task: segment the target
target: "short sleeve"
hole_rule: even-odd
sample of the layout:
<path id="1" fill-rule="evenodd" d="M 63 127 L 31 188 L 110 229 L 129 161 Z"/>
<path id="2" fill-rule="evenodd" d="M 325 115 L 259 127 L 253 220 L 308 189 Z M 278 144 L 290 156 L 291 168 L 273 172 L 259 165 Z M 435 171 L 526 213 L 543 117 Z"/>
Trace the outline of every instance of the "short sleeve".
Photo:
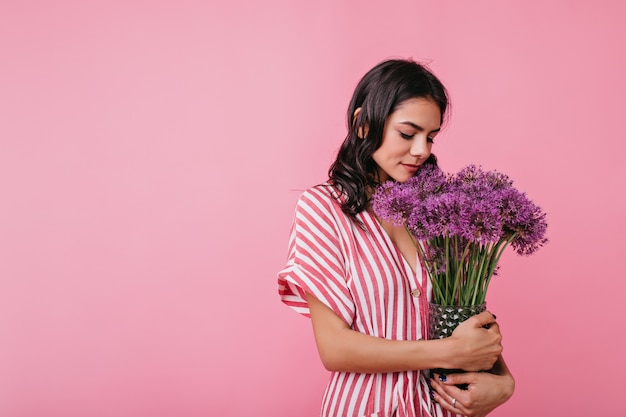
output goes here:
<path id="1" fill-rule="evenodd" d="M 317 187 L 304 192 L 298 200 L 289 241 L 287 266 L 278 273 L 279 296 L 284 303 L 305 316 L 311 316 L 306 300 L 306 292 L 312 294 L 331 309 L 347 323 L 351 326 L 354 319 L 355 305 L 347 284 L 346 262 L 342 250 L 340 227 L 341 210 L 328 191 L 328 187 Z"/>

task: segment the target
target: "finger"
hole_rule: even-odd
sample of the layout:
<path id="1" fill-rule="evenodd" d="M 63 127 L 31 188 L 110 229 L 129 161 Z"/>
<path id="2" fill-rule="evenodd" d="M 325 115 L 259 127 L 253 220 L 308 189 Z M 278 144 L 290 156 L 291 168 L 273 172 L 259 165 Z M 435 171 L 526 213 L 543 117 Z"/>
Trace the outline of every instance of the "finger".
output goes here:
<path id="1" fill-rule="evenodd" d="M 451 374 L 449 375 L 435 375 L 436 381 L 435 383 L 438 389 L 438 392 L 443 396 L 447 395 L 457 399 L 465 401 L 468 397 L 467 398 L 468 391 L 459 387 L 462 386 L 467 386 L 471 383 L 457 376 L 462 374 Z M 457 383 L 461 386 L 457 386 Z M 459 381 L 461 382 L 454 382 Z"/>
<path id="2" fill-rule="evenodd" d="M 442 379 L 447 382 L 447 377 L 443 376 L 436 375 L 435 378 L 430 380 L 430 385 L 441 397 L 450 399 L 454 398 L 458 401 L 465 402 L 469 399 L 468 395 L 468 391 L 465 391 L 456 386 L 452 385 L 448 385 L 446 382 L 442 382 Z"/>
<path id="3" fill-rule="evenodd" d="M 490 313 L 491 312 L 486 311 L 476 315 L 472 316 L 469 320 L 473 320 L 475 323 L 475 327 L 491 326 L 494 322 L 495 324 L 495 316 Z"/>
<path id="4" fill-rule="evenodd" d="M 433 392 L 437 393 L 440 397 L 447 396 L 446 389 L 445 391 L 446 386 L 438 379 L 438 376 L 435 376 L 435 379 L 431 378 L 430 381 L 430 385 Z"/>
<path id="5" fill-rule="evenodd" d="M 436 374 L 435 376 L 441 383 L 447 387 L 453 388 L 456 390 L 462 391 L 455 385 L 460 385 L 464 384 L 469 385 L 477 383 L 477 373 L 473 372 L 465 372 L 463 373 L 454 373 L 440 376 Z M 452 391 L 448 391 L 453 396 L 458 393 Z"/>
<path id="6" fill-rule="evenodd" d="M 433 391 L 433 399 L 443 408 L 454 413 L 464 415 L 470 414 L 464 406 L 463 404 L 451 396 L 447 395 L 440 395 L 438 391 Z"/>

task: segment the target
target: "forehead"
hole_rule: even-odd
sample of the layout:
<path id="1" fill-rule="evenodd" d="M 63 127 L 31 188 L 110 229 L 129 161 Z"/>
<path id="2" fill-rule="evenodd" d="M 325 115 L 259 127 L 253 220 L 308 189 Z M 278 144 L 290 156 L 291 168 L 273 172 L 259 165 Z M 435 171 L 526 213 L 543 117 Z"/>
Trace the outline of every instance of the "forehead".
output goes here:
<path id="1" fill-rule="evenodd" d="M 436 129 L 440 127 L 441 121 L 441 111 L 435 101 L 429 98 L 413 98 L 404 101 L 397 105 L 393 112 L 389 116 L 388 120 L 393 122 L 408 121 L 428 129 Z"/>

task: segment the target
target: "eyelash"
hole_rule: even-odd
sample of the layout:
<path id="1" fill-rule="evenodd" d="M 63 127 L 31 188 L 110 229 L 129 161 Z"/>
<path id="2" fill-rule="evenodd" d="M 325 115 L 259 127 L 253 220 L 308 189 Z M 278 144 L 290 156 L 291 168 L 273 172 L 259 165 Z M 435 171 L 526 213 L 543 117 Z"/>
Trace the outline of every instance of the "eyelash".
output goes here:
<path id="1" fill-rule="evenodd" d="M 415 136 L 413 135 L 409 135 L 402 132 L 400 132 L 401 137 L 404 139 L 409 140 L 413 138 Z M 434 138 L 428 137 L 427 138 L 427 142 L 434 144 Z"/>

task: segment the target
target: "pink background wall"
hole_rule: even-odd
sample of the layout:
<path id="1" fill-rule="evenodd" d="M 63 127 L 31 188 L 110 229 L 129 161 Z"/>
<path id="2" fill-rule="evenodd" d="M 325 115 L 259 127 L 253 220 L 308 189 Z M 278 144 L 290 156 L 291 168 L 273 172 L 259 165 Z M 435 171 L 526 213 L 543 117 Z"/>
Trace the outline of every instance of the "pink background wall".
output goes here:
<path id="1" fill-rule="evenodd" d="M 254 1 L 161 1 L 1 1 L 0 15 L 0 415 L 4 417 L 316 416 L 327 375 L 317 357 L 309 322 L 279 303 L 275 278 L 285 259 L 288 232 L 298 191 L 321 181 L 344 134 L 344 111 L 359 76 L 382 59 L 399 56 L 425 60 L 449 87 L 453 102 L 452 120 L 435 145 L 444 169 L 453 170 L 471 162 L 505 172 L 548 212 L 550 244 L 530 259 L 506 255 L 488 301 L 503 327 L 505 354 L 518 382 L 515 396 L 493 416 L 625 416 L 624 253 L 626 230 L 624 100 L 626 93 L 626 7 L 622 1 L 421 1 Z"/>

